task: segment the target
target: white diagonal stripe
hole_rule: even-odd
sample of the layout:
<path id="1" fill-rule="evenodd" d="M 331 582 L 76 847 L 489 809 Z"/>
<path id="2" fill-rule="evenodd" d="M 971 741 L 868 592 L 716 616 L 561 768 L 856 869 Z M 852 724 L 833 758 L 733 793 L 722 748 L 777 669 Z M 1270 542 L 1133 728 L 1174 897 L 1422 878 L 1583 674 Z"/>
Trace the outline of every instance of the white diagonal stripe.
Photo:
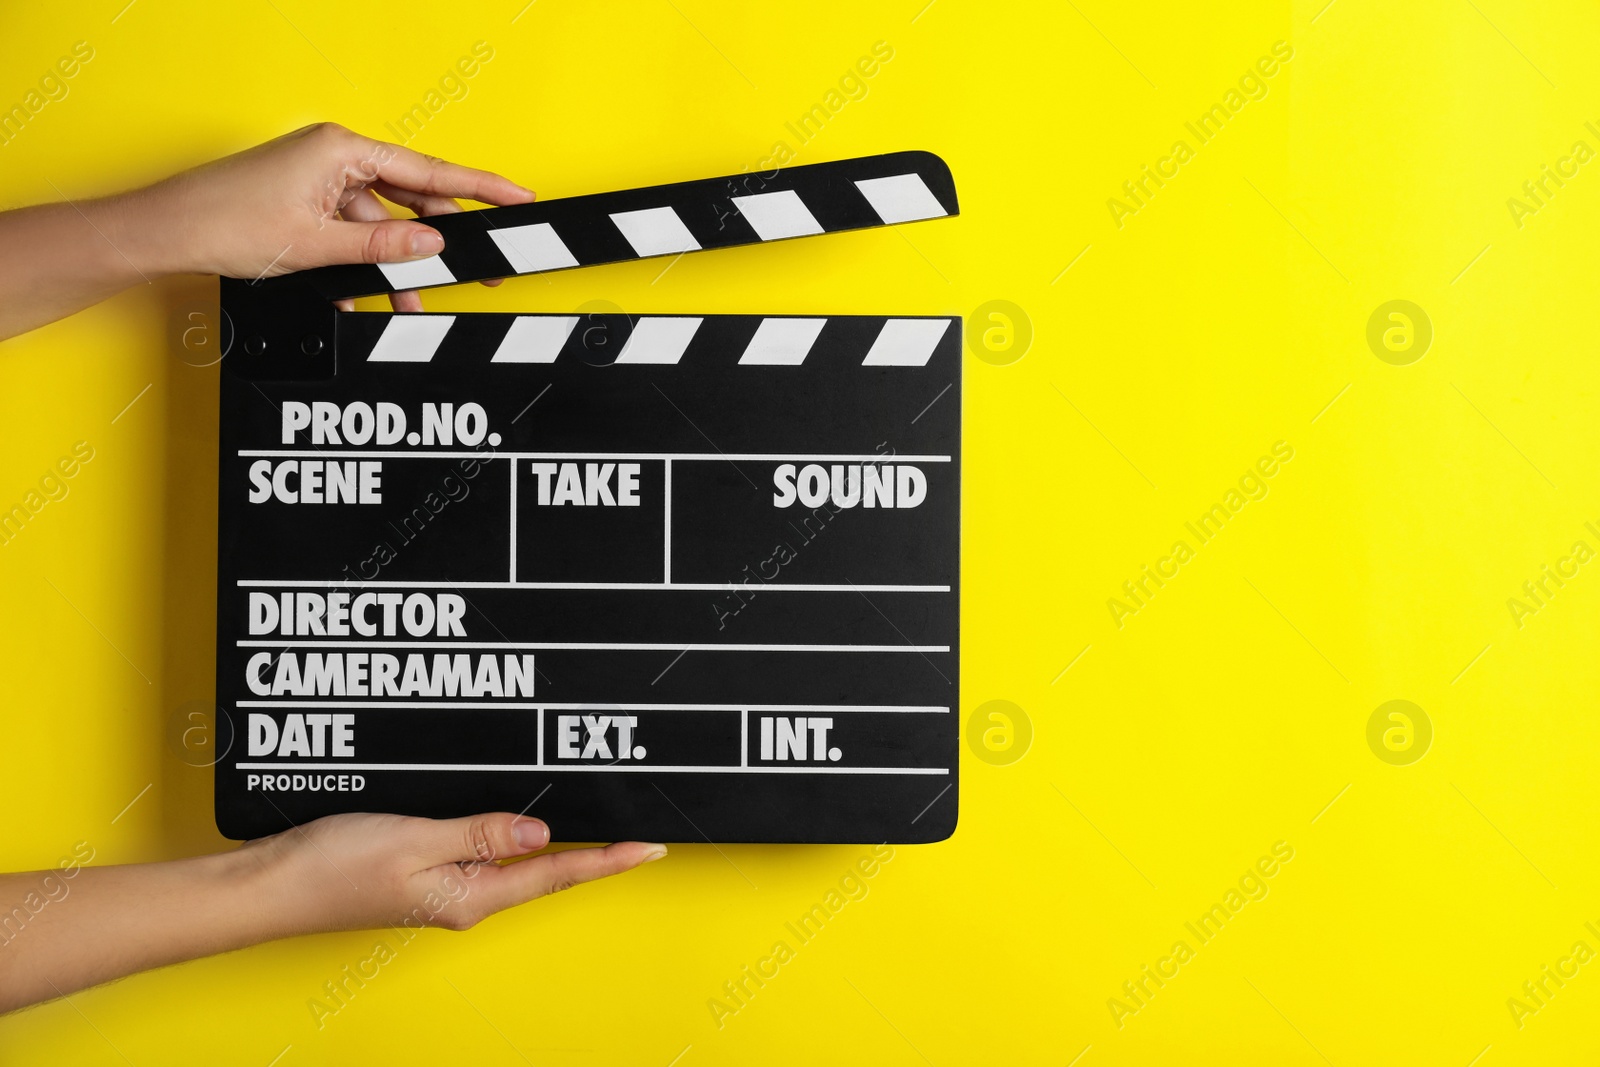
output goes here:
<path id="1" fill-rule="evenodd" d="M 794 190 L 783 190 L 767 193 L 731 197 L 733 202 L 762 240 L 767 241 L 798 236 L 821 234 L 825 232 Z"/>
<path id="2" fill-rule="evenodd" d="M 539 316 L 518 316 L 490 361 L 496 363 L 553 363 L 579 320 L 578 316 Z"/>
<path id="3" fill-rule="evenodd" d="M 367 359 L 373 362 L 430 362 L 455 319 L 455 315 L 397 314 L 392 316 Z"/>
<path id="4" fill-rule="evenodd" d="M 530 273 L 579 266 L 577 260 L 549 223 L 538 223 L 529 225 L 492 229 L 487 232 L 504 257 L 518 273 Z"/>
<path id="5" fill-rule="evenodd" d="M 888 319 L 863 362 L 862 366 L 925 366 L 938 343 L 949 328 L 951 320 L 946 318 L 928 319 Z"/>
<path id="6" fill-rule="evenodd" d="M 704 319 L 697 317 L 643 317 L 637 323 L 617 359 L 616 364 L 677 364 Z"/>
<path id="7" fill-rule="evenodd" d="M 377 264 L 386 279 L 395 289 L 400 290 L 450 284 L 457 280 L 438 255 L 424 259 L 400 263 Z"/>
<path id="8" fill-rule="evenodd" d="M 699 250 L 701 247 L 671 206 L 610 214 L 610 217 L 637 254 L 642 257 Z"/>
<path id="9" fill-rule="evenodd" d="M 742 365 L 776 365 L 789 366 L 800 365 L 806 357 L 827 320 L 823 318 L 764 318 L 738 362 Z"/>
<path id="10" fill-rule="evenodd" d="M 901 175 L 857 181 L 855 184 L 885 224 L 892 224 L 945 216 L 947 212 L 916 172 Z"/>

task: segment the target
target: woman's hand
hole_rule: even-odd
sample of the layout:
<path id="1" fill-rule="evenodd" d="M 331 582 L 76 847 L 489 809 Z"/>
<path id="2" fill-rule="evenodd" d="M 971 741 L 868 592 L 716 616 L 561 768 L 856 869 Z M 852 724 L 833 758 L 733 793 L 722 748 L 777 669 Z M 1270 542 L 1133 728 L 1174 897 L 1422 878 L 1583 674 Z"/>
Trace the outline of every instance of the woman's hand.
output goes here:
<path id="1" fill-rule="evenodd" d="M 167 862 L 97 867 L 63 863 L 59 870 L 0 875 L 0 907 L 10 909 L 0 935 L 0 1013 L 151 968 L 304 933 L 387 927 L 467 929 L 497 911 L 588 881 L 625 871 L 666 855 L 665 845 L 632 842 L 537 855 L 549 842 L 549 828 L 538 819 L 498 812 L 448 821 L 375 814 L 336 814 L 226 852 Z"/>
<path id="2" fill-rule="evenodd" d="M 274 899 L 265 906 L 293 933 L 410 925 L 465 930 L 495 912 L 589 881 L 630 870 L 667 854 L 665 845 L 631 842 L 531 856 L 550 843 L 550 829 L 538 819 L 498 813 L 442 821 L 382 814 L 337 814 L 246 844 L 237 853 L 241 860 L 259 862 Z M 533 857 L 513 864 L 502 862 L 526 856 Z"/>
<path id="3" fill-rule="evenodd" d="M 422 217 L 459 212 L 458 197 L 498 206 L 531 202 L 535 193 L 499 175 L 449 163 L 394 144 L 363 137 L 333 122 L 303 128 L 246 151 L 210 163 L 119 199 L 132 219 L 157 219 L 160 231 L 145 239 L 148 259 L 161 273 L 212 273 L 250 280 L 330 264 L 402 262 L 426 258 L 442 251 L 443 240 L 438 231 L 418 221 L 392 218 L 379 196 Z M 422 310 L 417 294 L 408 291 L 391 297 L 396 311 Z"/>
<path id="4" fill-rule="evenodd" d="M 322 122 L 133 192 L 96 200 L 56 203 L 0 213 L 0 340 L 52 322 L 135 285 L 173 274 L 206 272 L 251 280 L 331 264 L 404 262 L 435 256 L 444 246 L 438 231 L 415 219 L 392 219 L 380 196 L 423 217 L 458 212 L 457 196 L 499 206 L 531 202 L 535 194 L 501 176 L 441 161 L 403 147 L 360 136 L 336 124 Z M 422 302 L 414 291 L 391 296 L 396 311 L 420 311 Z"/>

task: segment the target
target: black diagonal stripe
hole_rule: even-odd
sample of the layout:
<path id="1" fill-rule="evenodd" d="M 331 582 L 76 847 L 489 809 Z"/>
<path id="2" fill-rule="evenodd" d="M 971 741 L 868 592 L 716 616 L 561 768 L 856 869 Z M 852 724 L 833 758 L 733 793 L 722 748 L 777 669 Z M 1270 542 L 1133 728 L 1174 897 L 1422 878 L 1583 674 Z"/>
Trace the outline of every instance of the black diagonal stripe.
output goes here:
<path id="1" fill-rule="evenodd" d="M 728 183 L 720 196 L 713 198 L 684 196 L 673 205 L 689 230 L 704 249 L 711 249 L 757 243 L 761 240 L 749 222 L 739 211 L 731 197 L 746 195 L 740 186 Z"/>
<path id="2" fill-rule="evenodd" d="M 930 368 L 937 367 L 949 369 L 959 367 L 962 354 L 964 323 L 961 317 L 949 317 L 950 325 L 937 343 L 926 365 Z"/>
<path id="3" fill-rule="evenodd" d="M 455 321 L 435 354 L 434 361 L 462 364 L 488 361 L 500 346 L 518 316 L 507 313 L 457 313 Z"/>
<path id="4" fill-rule="evenodd" d="M 639 317 L 635 316 L 607 314 L 582 314 L 556 359 L 558 363 L 580 363 L 596 366 L 608 366 L 614 363 L 626 344 Z"/>
<path id="5" fill-rule="evenodd" d="M 481 280 L 488 277 L 508 277 L 520 273 L 510 263 L 487 232 L 494 227 L 488 212 L 469 212 L 458 216 L 464 222 L 451 228 L 451 232 L 446 235 L 446 247 L 440 257 L 458 280 Z"/>
<path id="6" fill-rule="evenodd" d="M 614 212 L 633 209 L 624 207 L 612 207 L 608 211 L 605 205 L 595 204 L 592 210 L 573 211 L 564 217 L 547 220 L 581 265 L 585 266 L 632 260 L 641 258 L 608 215 Z M 659 206 L 658 202 L 644 206 Z"/>
<path id="7" fill-rule="evenodd" d="M 335 317 L 336 329 L 335 348 L 338 360 L 345 365 L 366 362 L 393 314 L 388 312 L 353 312 L 340 314 Z"/>
<path id="8" fill-rule="evenodd" d="M 694 362 L 697 367 L 734 368 L 765 317 L 753 315 L 714 315 L 705 317 L 679 364 Z"/>
<path id="9" fill-rule="evenodd" d="M 850 368 L 859 367 L 887 321 L 884 316 L 832 316 L 819 334 L 806 360 L 806 364 L 814 369 L 836 370 L 842 374 L 850 373 Z"/>

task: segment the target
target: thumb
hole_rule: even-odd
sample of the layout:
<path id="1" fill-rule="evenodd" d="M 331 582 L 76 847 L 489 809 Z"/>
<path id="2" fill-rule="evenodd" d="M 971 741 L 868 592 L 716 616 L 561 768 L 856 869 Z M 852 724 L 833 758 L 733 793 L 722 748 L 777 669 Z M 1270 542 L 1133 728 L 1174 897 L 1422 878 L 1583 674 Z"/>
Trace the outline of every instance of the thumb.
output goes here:
<path id="1" fill-rule="evenodd" d="M 444 240 L 437 230 L 411 219 L 392 219 L 376 222 L 337 221 L 323 230 L 317 243 L 308 256 L 308 266 L 361 263 L 370 264 L 403 262 L 425 258 L 438 254 L 444 248 Z"/>

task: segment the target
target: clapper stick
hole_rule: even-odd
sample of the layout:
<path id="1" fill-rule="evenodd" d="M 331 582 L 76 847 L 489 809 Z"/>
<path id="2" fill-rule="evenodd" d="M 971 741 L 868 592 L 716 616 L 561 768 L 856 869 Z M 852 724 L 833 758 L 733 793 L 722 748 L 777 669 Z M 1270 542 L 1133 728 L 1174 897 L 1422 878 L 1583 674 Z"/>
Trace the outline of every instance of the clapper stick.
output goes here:
<path id="1" fill-rule="evenodd" d="M 327 267 L 251 282 L 224 279 L 224 299 L 230 308 L 231 346 L 238 348 L 240 369 L 264 377 L 301 377 L 328 372 L 333 316 L 321 306 L 333 300 L 766 242 L 957 215 L 959 205 L 948 165 L 930 152 L 908 151 L 790 168 L 767 175 L 749 173 L 430 217 L 426 221 L 442 233 L 447 246 L 441 255 L 408 263 Z"/>
<path id="2" fill-rule="evenodd" d="M 339 811 L 384 811 L 442 817 L 492 810 L 529 811 L 569 840 L 909 842 L 943 840 L 955 829 L 958 768 L 961 319 L 951 316 L 335 312 L 333 299 L 951 216 L 958 206 L 948 168 L 929 153 L 903 153 L 429 218 L 447 237 L 443 255 L 408 264 L 325 268 L 253 283 L 223 280 L 223 308 L 235 334 L 223 366 L 219 452 L 217 824 L 228 837 L 249 838 Z"/>

